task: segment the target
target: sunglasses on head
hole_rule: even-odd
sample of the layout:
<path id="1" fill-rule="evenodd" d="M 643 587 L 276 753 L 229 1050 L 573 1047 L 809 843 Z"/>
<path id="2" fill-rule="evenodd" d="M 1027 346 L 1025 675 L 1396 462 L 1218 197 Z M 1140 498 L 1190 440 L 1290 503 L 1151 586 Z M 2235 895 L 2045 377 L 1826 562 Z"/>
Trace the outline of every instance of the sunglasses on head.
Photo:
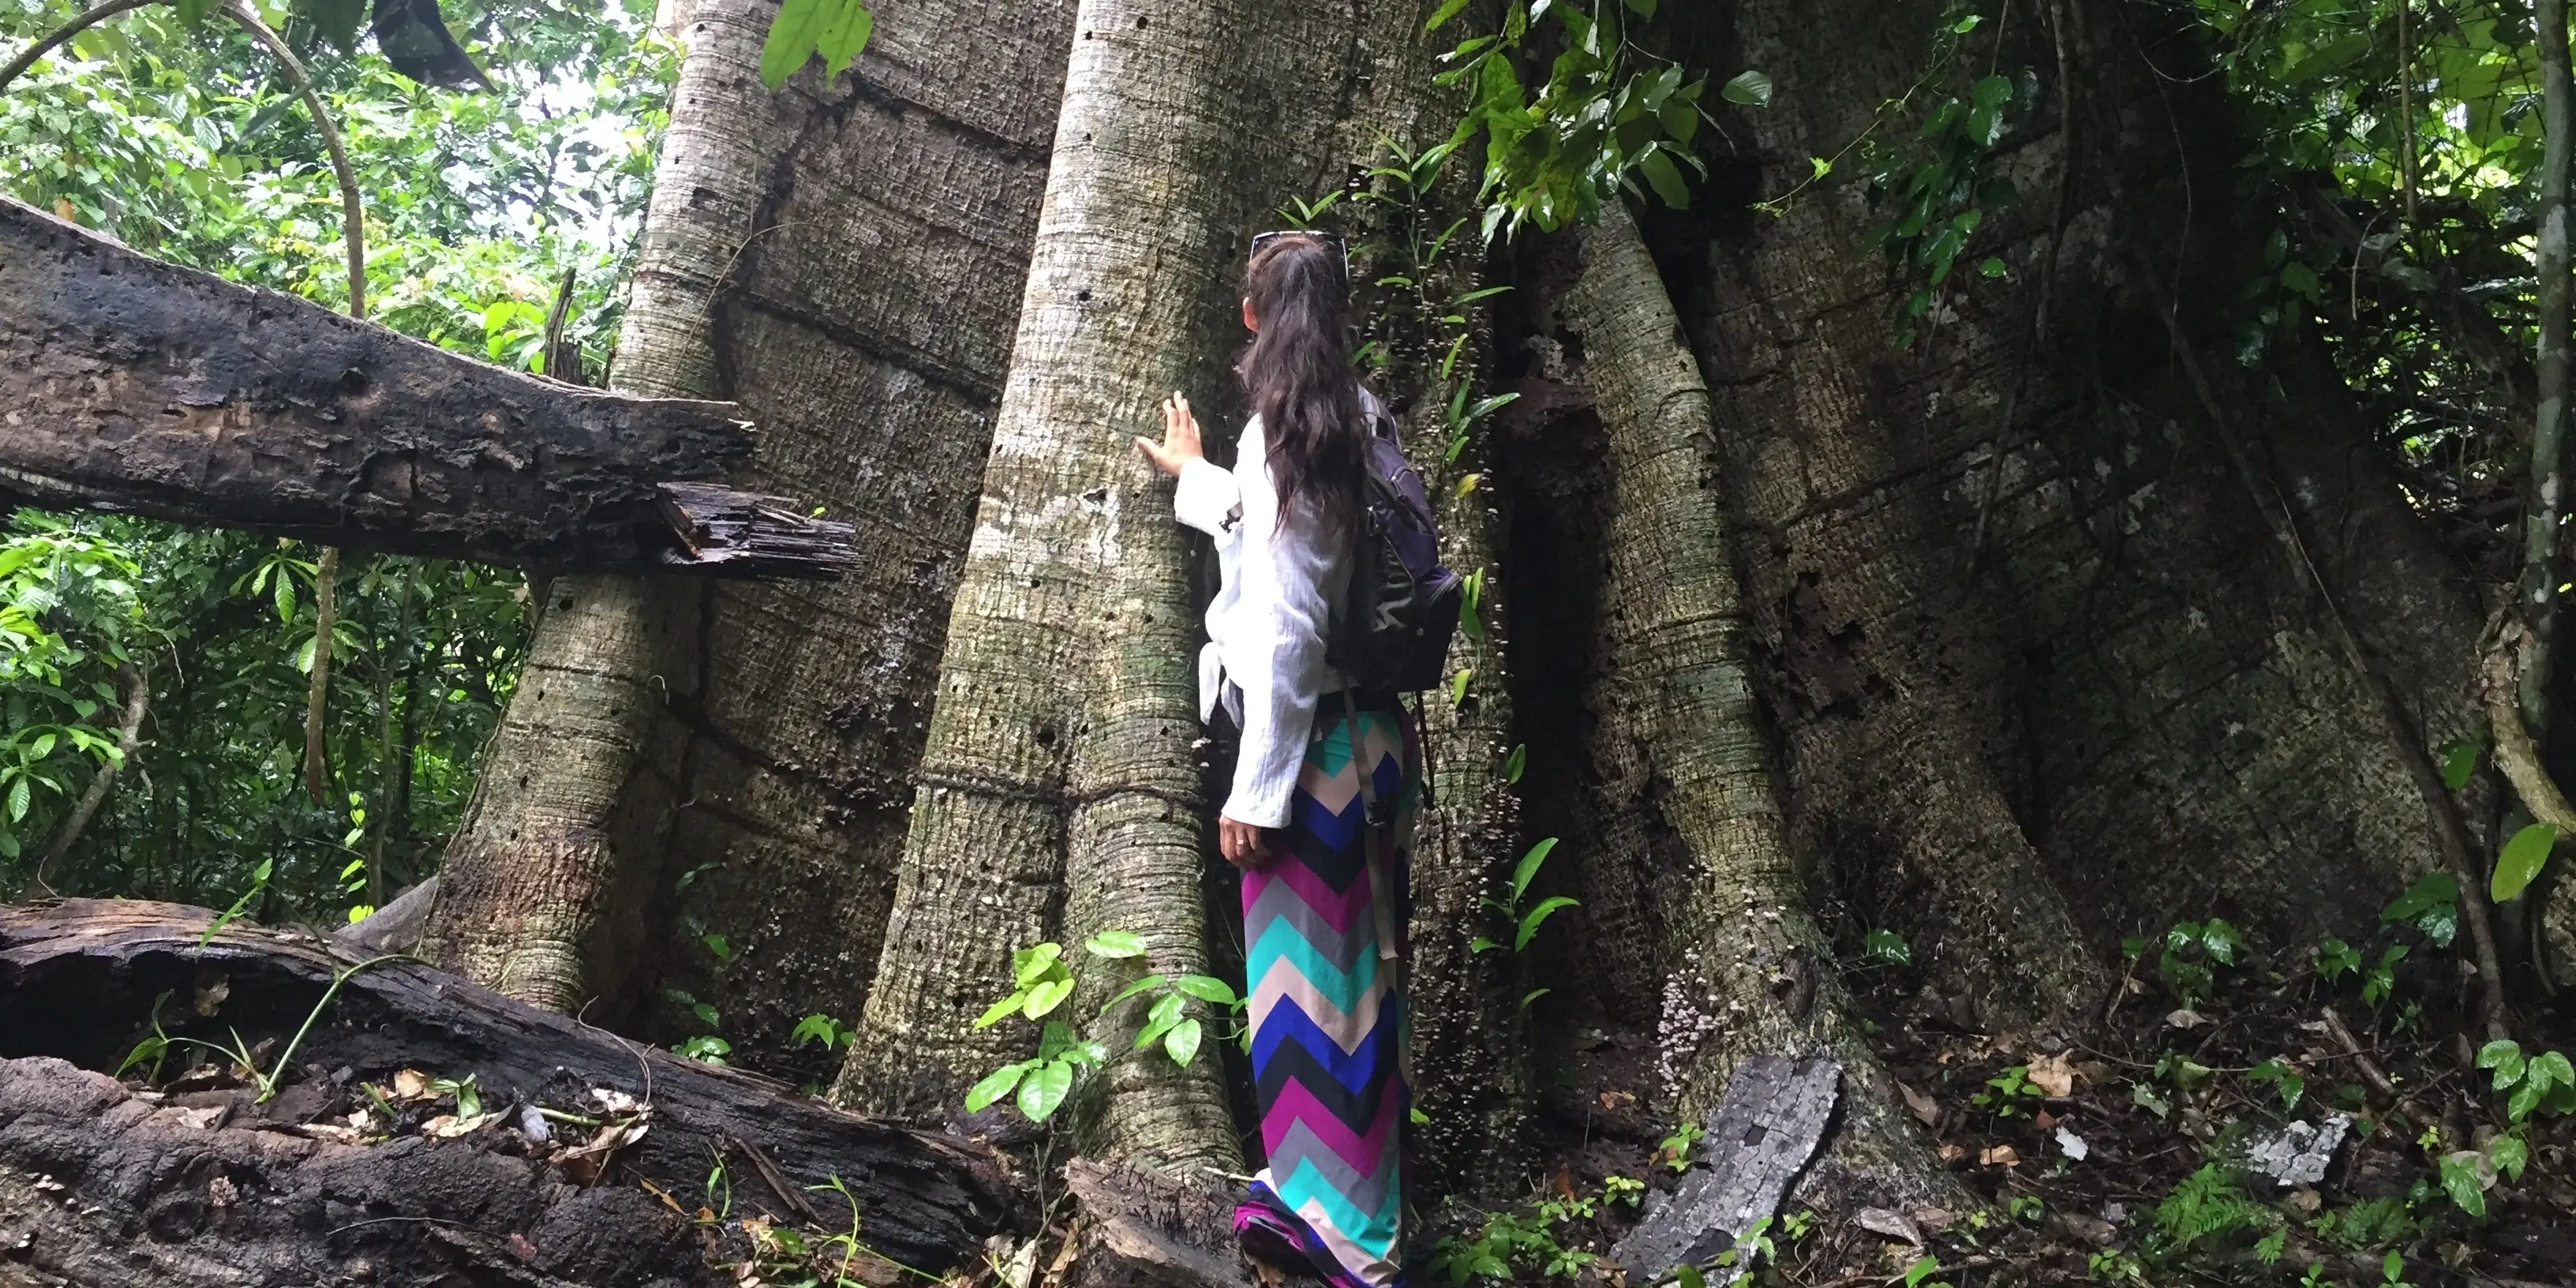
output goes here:
<path id="1" fill-rule="evenodd" d="M 1282 238 L 1309 238 L 1325 243 L 1337 254 L 1345 281 L 1349 281 L 1349 267 L 1347 247 L 1342 235 L 1318 230 L 1279 230 L 1256 235 L 1251 242 L 1248 260 L 1258 258 L 1265 246 Z"/>

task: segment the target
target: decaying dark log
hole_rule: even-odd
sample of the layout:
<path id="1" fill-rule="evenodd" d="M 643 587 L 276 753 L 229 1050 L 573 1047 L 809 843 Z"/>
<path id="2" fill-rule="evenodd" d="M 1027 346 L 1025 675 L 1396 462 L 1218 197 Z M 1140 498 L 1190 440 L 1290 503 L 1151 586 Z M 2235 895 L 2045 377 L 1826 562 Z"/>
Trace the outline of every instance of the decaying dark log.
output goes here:
<path id="1" fill-rule="evenodd" d="M 706 484 L 666 483 L 659 487 L 659 501 L 664 515 L 684 548 L 673 554 L 674 562 L 693 568 L 753 577 L 838 577 L 855 561 L 852 525 L 798 514 L 792 498 L 758 495 Z"/>
<path id="2" fill-rule="evenodd" d="M 752 525 L 698 557 L 670 528 L 658 484 L 716 478 L 750 458 L 754 439 L 733 404 L 624 397 L 503 370 L 278 292 L 245 287 L 137 253 L 17 202 L 0 197 L 0 502 L 145 514 L 192 524 L 241 528 L 340 546 L 591 573 L 679 566 L 732 576 L 833 575 L 848 562 L 847 528 L 798 519 L 799 507 L 738 493 L 731 509 Z"/>
<path id="3" fill-rule="evenodd" d="M 283 1092 L 263 1106 L 250 1088 L 190 1092 L 171 1082 L 157 1100 L 107 1076 L 159 1020 L 170 1035 L 261 1044 L 293 1035 L 347 959 L 313 937 L 232 925 L 197 947 L 212 914 L 164 903 L 69 901 L 0 911 L 0 1283 L 182 1286 L 255 1283 L 711 1285 L 732 1280 L 706 1268 L 706 1238 L 743 1239 L 737 1219 L 767 1213 L 792 1226 L 817 1212 L 824 1234 L 846 1227 L 840 1195 L 790 1191 L 839 1179 L 862 1207 L 861 1237 L 883 1256 L 934 1272 L 970 1258 L 986 1236 L 1017 1223 L 1018 1208 L 995 1159 L 973 1146 L 841 1113 L 769 1080 L 653 1051 L 411 962 L 383 964 L 351 977 L 294 1054 Z M 403 1069 L 444 1080 L 473 1077 L 491 1124 L 448 1140 L 418 1122 L 359 1142 L 337 1123 L 375 1103 L 363 1085 L 395 1086 Z M 555 1146 L 533 1145 L 521 1125 L 533 1107 L 612 1119 L 619 1095 L 649 1108 L 644 1135 L 607 1155 L 598 1178 L 561 1150 L 595 1128 L 552 1118 Z M 702 1228 L 681 1214 L 727 1201 L 707 1188 L 721 1158 L 736 1224 Z M 164 1072 L 174 1077 L 192 1057 L 174 1047 Z"/>
<path id="4" fill-rule="evenodd" d="M 1076 1158 L 1065 1165 L 1066 1186 L 1080 1203 L 1079 1247 L 1068 1288 L 1253 1288 L 1254 1280 L 1235 1243 L 1230 1219 L 1235 1200 L 1231 1192 L 1214 1184 L 1178 1180 L 1153 1170 Z"/>
<path id="5" fill-rule="evenodd" d="M 1839 1096 L 1841 1067 L 1827 1055 L 1796 1060 L 1770 1054 L 1746 1058 L 1735 1070 L 1701 1147 L 1704 1165 L 1686 1175 L 1670 1196 L 1654 1195 L 1635 1228 L 1614 1246 L 1609 1258 L 1627 1269 L 1630 1284 L 1645 1286 L 1679 1267 L 1704 1265 L 1733 1246 L 1756 1222 L 1775 1214 L 1788 1187 L 1815 1153 Z"/>

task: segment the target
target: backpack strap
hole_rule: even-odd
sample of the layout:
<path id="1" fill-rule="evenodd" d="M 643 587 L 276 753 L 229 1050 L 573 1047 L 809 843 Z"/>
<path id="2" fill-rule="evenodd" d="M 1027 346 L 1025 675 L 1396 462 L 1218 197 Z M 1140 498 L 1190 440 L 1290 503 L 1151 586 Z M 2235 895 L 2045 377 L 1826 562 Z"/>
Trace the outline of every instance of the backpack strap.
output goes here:
<path id="1" fill-rule="evenodd" d="M 1349 686 L 1345 685 L 1341 691 L 1349 743 L 1349 755 L 1358 783 L 1360 798 L 1363 804 L 1363 831 L 1393 822 L 1391 817 L 1381 820 L 1379 804 L 1376 798 L 1371 774 L 1360 764 L 1361 748 L 1361 728 L 1355 699 Z"/>

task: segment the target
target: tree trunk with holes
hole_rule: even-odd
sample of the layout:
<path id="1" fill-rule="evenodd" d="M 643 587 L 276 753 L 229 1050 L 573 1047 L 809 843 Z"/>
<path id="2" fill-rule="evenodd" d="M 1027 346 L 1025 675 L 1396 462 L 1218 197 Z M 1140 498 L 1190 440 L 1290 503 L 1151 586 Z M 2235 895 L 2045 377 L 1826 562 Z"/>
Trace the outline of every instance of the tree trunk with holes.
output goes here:
<path id="1" fill-rule="evenodd" d="M 1243 412 L 1226 360 L 1242 339 L 1235 306 L 1241 247 L 1282 202 L 1338 188 L 1369 134 L 1410 116 L 1427 80 L 1415 74 L 1406 15 L 1313 5 L 1208 7 L 1133 2 L 1086 4 L 1078 11 L 1047 193 L 974 537 L 952 615 L 902 875 L 860 1035 L 835 1090 L 849 1104 L 932 1119 L 955 1115 L 968 1082 L 1027 1051 L 1032 1027 L 1016 1019 L 979 1031 L 970 1022 L 1009 987 L 1012 949 L 1119 928 L 1144 935 L 1154 971 L 1209 971 L 1206 800 L 1193 667 L 1197 605 L 1185 570 L 1193 549 L 1171 517 L 1171 491 L 1127 441 L 1154 426 L 1155 403 L 1173 389 L 1190 391 L 1215 452 L 1231 446 Z M 1100 1147 L 1110 1156 L 1176 1165 L 1230 1164 L 1240 1157 L 1213 1047 L 1182 1071 L 1157 1054 L 1118 1057 L 1102 1082 Z M 1085 962 L 1097 989 L 1113 968 Z"/>
<path id="2" fill-rule="evenodd" d="M 647 941 L 647 913 L 662 882 L 659 860 L 680 803 L 681 743 L 665 712 L 696 689 L 689 615 L 680 610 L 700 589 L 656 579 L 579 575 L 553 579 L 517 690 L 486 752 L 486 768 L 449 852 L 423 950 L 441 964 L 506 995 L 567 1013 L 597 1000 L 601 1019 L 623 1019 Z M 752 227 L 762 175 L 794 124 L 753 75 L 770 9 L 749 0 L 703 6 L 687 33 L 690 52 L 677 90 L 611 382 L 619 391 L 703 397 L 719 385 L 707 305 Z"/>
<path id="3" fill-rule="evenodd" d="M 1757 688 L 1779 733 L 1787 837 L 1847 959 L 1871 927 L 1903 932 L 1939 1008 L 1964 1025 L 2073 1033 L 2103 1012 L 2120 939 L 2217 914 L 2282 952 L 2368 927 L 2390 894 L 2443 863 L 2433 821 L 2394 741 L 2315 603 L 2313 580 L 2326 581 L 2431 745 L 2466 731 L 2478 607 L 2397 486 L 2393 459 L 2352 433 L 2345 395 L 2311 336 L 2276 335 L 2262 380 L 2233 373 L 2229 292 L 2258 272 L 2263 216 L 2235 186 L 2232 123 L 2214 81 L 2168 75 L 2201 63 L 2181 9 L 2067 2 L 2005 33 L 1999 65 L 2038 68 L 2047 87 L 1991 155 L 2021 198 L 1992 212 L 1903 350 L 1893 345 L 1900 305 L 1923 281 L 1871 251 L 1882 223 L 1856 182 L 1827 182 L 1790 197 L 1784 215 L 1721 221 L 1699 246 L 1664 225 L 1665 266 L 1713 393 L 1719 467 L 1750 620 Z M 1727 129 L 1764 161 L 1762 195 L 1779 195 L 1868 124 L 1873 105 L 1915 78 L 1935 8 L 1754 3 L 1737 7 L 1730 41 L 1783 88 L 1769 110 L 1736 112 Z M 2231 469 L 2161 314 L 2168 306 L 2259 466 L 2318 537 L 2313 575 L 2273 539 L 2246 484 Z M 1887 38 L 1856 50 L 1847 36 L 1867 17 Z M 1971 271 L 1989 253 L 2003 276 Z"/>

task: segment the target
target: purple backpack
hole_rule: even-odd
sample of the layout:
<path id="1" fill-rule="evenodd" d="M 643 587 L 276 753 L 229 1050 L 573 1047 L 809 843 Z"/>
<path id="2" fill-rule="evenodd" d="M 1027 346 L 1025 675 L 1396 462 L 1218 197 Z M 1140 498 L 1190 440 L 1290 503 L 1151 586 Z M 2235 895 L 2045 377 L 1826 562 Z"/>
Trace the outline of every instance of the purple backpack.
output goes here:
<path id="1" fill-rule="evenodd" d="M 1437 529 L 1424 482 L 1402 452 L 1394 420 L 1374 395 L 1361 390 L 1367 433 L 1355 558 L 1347 597 L 1336 618 L 1327 658 L 1358 690 L 1382 692 L 1424 691 L 1441 685 L 1451 637 L 1459 623 L 1464 589 L 1462 578 L 1439 563 Z"/>

